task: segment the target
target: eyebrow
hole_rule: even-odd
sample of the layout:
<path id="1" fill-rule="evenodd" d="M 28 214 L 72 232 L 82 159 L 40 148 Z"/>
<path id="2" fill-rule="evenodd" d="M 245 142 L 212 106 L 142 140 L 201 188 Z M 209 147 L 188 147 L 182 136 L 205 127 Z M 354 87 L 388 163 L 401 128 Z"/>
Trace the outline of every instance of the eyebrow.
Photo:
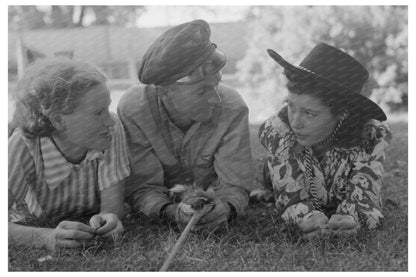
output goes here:
<path id="1" fill-rule="evenodd" d="M 314 113 L 319 113 L 320 111 L 321 110 L 316 110 L 308 108 L 302 107 L 301 108 L 302 110 Z M 286 103 L 294 105 L 293 101 L 292 103 L 287 97 L 285 100 Z"/>
<path id="2" fill-rule="evenodd" d="M 304 110 L 308 112 L 314 113 L 318 114 L 320 111 L 321 110 L 316 110 L 304 108 L 301 108 Z"/>

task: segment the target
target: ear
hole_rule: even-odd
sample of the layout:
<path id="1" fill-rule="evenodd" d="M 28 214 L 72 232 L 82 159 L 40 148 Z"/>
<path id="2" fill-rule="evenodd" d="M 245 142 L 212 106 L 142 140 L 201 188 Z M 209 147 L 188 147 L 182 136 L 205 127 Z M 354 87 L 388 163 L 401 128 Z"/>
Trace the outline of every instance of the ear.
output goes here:
<path id="1" fill-rule="evenodd" d="M 52 116 L 51 114 L 50 121 L 51 123 L 57 131 L 65 131 L 66 129 L 66 127 L 64 119 L 62 115 L 60 114 L 53 114 Z"/>

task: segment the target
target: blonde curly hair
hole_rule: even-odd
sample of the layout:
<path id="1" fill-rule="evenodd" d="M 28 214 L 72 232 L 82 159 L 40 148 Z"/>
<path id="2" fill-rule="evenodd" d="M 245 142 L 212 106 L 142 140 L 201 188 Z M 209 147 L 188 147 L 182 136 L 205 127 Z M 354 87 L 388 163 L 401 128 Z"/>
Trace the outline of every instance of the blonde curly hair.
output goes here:
<path id="1" fill-rule="evenodd" d="M 16 108 L 13 120 L 15 127 L 20 127 L 28 138 L 43 137 L 50 137 L 56 130 L 50 120 L 55 114 L 71 114 L 79 103 L 79 99 L 92 88 L 98 85 L 106 82 L 107 78 L 101 71 L 89 63 L 62 58 L 52 58 L 39 60 L 29 66 L 23 77 L 18 83 L 16 95 Z"/>

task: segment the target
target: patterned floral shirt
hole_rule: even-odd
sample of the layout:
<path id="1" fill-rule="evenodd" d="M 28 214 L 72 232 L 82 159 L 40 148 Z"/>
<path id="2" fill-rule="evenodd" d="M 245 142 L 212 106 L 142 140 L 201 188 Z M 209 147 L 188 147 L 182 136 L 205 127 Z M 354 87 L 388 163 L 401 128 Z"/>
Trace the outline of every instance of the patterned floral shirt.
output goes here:
<path id="1" fill-rule="evenodd" d="M 384 124 L 375 120 L 369 120 L 365 125 L 360 146 L 345 148 L 334 146 L 326 151 L 320 161 L 313 155 L 314 180 L 319 200 L 325 212 L 328 216 L 334 213 L 352 215 L 357 221 L 371 229 L 379 225 L 383 216 L 381 212 L 381 200 L 380 196 L 383 174 L 384 151 L 391 139 L 390 129 Z M 296 138 L 290 127 L 279 118 L 277 114 L 264 122 L 259 128 L 259 138 L 260 142 L 270 154 L 265 172 L 270 174 L 276 207 L 286 221 L 300 222 L 304 216 L 314 210 L 312 197 L 309 191 L 309 185 L 305 178 L 305 157 L 304 148 L 296 142 Z"/>

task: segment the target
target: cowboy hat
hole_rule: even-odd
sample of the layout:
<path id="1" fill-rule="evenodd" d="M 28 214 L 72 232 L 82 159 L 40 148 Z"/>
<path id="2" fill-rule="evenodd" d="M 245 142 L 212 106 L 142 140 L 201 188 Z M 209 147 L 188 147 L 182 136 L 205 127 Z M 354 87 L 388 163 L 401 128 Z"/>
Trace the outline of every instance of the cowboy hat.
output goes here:
<path id="1" fill-rule="evenodd" d="M 267 49 L 268 54 L 280 65 L 287 71 L 292 73 L 310 77 L 323 83 L 327 86 L 333 88 L 335 92 L 340 93 L 347 99 L 350 105 L 354 105 L 354 108 L 358 108 L 364 112 L 370 117 L 384 122 L 387 118 L 382 109 L 374 102 L 362 94 L 362 89 L 369 77 L 367 69 L 351 56 L 344 52 L 336 48 L 324 43 L 318 43 L 302 61 L 299 66 L 295 66 L 289 63 L 273 50 Z"/>

